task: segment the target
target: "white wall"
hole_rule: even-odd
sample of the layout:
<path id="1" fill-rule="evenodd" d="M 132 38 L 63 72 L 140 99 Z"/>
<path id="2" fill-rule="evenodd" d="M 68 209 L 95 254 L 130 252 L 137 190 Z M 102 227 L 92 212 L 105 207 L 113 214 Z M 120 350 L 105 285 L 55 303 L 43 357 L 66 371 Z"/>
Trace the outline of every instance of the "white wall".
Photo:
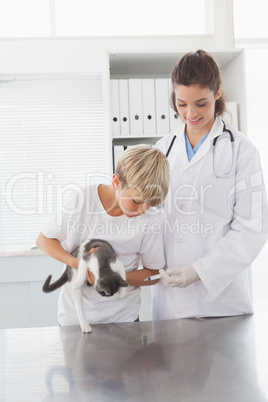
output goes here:
<path id="1" fill-rule="evenodd" d="M 208 50 L 229 50 L 234 48 L 233 25 L 233 7 L 232 0 L 206 0 L 206 13 L 207 35 L 203 35 L 159 37 L 129 37 L 59 38 L 21 39 L 0 39 L 0 51 L 1 57 L 0 70 L 0 74 L 56 73 L 70 73 L 103 72 L 105 55 L 106 50 L 113 52 L 135 52 L 188 51 L 195 50 L 201 48 Z"/>
<path id="2" fill-rule="evenodd" d="M 125 52 L 139 51 L 137 52 L 186 51 L 194 50 L 201 48 L 213 50 L 226 48 L 223 43 L 213 36 L 206 35 L 202 36 L 176 37 L 136 38 L 83 38 L 41 39 L 0 39 L 0 51 L 1 57 L 0 70 L 0 74 L 67 73 L 103 72 L 106 51 Z"/>

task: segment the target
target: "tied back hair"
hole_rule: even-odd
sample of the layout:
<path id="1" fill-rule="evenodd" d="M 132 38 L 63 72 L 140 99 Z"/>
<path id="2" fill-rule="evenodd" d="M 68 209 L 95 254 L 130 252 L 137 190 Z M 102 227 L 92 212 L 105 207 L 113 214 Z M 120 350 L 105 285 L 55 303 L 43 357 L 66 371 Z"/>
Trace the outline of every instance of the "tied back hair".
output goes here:
<path id="1" fill-rule="evenodd" d="M 173 90 L 171 96 L 171 105 L 177 114 L 176 98 L 174 90 L 177 85 L 189 86 L 194 85 L 198 85 L 202 88 L 208 88 L 216 95 L 222 84 L 221 74 L 220 69 L 213 57 L 203 50 L 198 50 L 195 52 L 190 52 L 181 57 L 171 72 L 171 78 Z M 226 104 L 224 92 L 221 90 L 221 97 L 215 101 L 215 116 L 222 116 L 226 110 Z"/>

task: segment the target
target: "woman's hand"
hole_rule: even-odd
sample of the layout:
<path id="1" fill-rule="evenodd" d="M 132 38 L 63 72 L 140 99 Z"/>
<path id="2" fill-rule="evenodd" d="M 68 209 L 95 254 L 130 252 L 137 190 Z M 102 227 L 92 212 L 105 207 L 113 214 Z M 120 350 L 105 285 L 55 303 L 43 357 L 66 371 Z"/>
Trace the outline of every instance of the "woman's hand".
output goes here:
<path id="1" fill-rule="evenodd" d="M 184 266 L 183 268 L 175 269 L 166 269 L 168 270 L 161 269 L 159 272 L 164 283 L 167 287 L 177 287 L 184 288 L 197 281 L 201 279 L 200 278 L 193 267 L 191 266 Z"/>

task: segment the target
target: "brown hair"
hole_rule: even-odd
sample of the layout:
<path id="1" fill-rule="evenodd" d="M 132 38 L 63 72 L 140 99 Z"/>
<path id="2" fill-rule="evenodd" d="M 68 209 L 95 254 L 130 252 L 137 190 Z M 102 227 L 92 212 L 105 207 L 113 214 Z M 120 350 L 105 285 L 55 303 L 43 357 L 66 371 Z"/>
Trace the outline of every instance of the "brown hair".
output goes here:
<path id="1" fill-rule="evenodd" d="M 216 95 L 222 84 L 221 73 L 219 67 L 213 57 L 203 50 L 198 50 L 195 52 L 190 52 L 185 54 L 176 64 L 171 73 L 172 86 L 173 90 L 171 96 L 171 107 L 178 113 L 176 105 L 176 99 L 174 89 L 176 85 L 182 85 L 186 86 L 195 85 L 199 85 L 202 89 L 207 87 Z M 222 90 L 220 98 L 216 100 L 215 107 L 215 115 L 221 115 L 226 111 L 225 96 Z"/>

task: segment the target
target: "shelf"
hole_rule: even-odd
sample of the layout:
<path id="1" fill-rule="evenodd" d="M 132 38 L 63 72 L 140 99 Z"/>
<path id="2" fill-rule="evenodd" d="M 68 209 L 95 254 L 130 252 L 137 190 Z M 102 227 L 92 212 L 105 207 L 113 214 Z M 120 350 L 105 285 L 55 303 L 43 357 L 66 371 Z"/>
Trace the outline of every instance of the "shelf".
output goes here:
<path id="1" fill-rule="evenodd" d="M 144 76 L 165 75 L 169 75 L 174 66 L 179 59 L 185 52 L 178 52 L 144 53 L 138 52 L 140 53 L 110 53 L 109 57 L 111 78 L 119 76 L 136 76 L 140 75 Z M 235 58 L 236 58 L 241 51 L 239 50 L 232 50 L 230 51 L 213 51 L 209 52 L 217 61 L 222 69 Z"/>
<path id="2" fill-rule="evenodd" d="M 157 136 L 149 136 L 151 137 L 145 136 L 135 136 L 121 137 L 113 138 L 112 143 L 113 141 L 113 145 L 124 145 L 129 146 L 143 143 L 144 144 L 154 144 L 163 137 L 163 135 L 159 136 L 155 135 Z"/>

